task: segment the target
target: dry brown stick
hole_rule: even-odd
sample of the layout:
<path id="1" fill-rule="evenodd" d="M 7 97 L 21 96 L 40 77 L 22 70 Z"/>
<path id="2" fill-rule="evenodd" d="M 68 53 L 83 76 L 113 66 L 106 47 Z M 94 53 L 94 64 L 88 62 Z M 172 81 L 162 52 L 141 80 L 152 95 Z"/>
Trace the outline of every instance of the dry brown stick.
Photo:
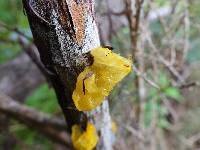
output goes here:
<path id="1" fill-rule="evenodd" d="M 196 82 L 192 82 L 180 85 L 179 88 L 181 89 L 185 89 L 197 86 L 200 86 L 200 84 L 197 80 Z"/>
<path id="2" fill-rule="evenodd" d="M 190 34 L 189 36 L 190 32 L 190 23 L 191 25 L 190 20 L 190 14 L 188 9 L 189 9 L 188 7 L 189 5 L 187 0 L 185 2 L 185 3 L 184 22 L 183 20 L 184 26 L 184 43 L 183 54 L 182 58 L 180 62 L 181 62 L 180 65 L 181 63 L 180 67 L 182 68 L 184 67 L 184 63 L 186 59 L 188 52 L 190 48 L 190 44 L 189 40 Z"/>
<path id="3" fill-rule="evenodd" d="M 51 84 L 50 81 L 51 83 L 49 76 L 49 74 L 54 74 L 50 72 L 49 72 L 42 63 L 36 53 L 37 48 L 36 48 L 34 44 L 30 43 L 32 44 L 27 44 L 21 36 L 19 36 L 18 39 L 18 41 L 20 45 L 26 53 L 30 58 L 32 61 L 37 67 L 44 76 L 49 85 Z"/>
<path id="4" fill-rule="evenodd" d="M 177 84 L 185 84 L 185 80 L 180 74 L 174 67 L 175 66 L 173 66 L 166 60 L 164 58 L 159 52 L 159 51 L 156 47 L 149 35 L 148 34 L 147 40 L 150 46 L 156 55 L 157 56 L 156 59 L 160 62 L 169 70 L 173 77 L 175 77 L 178 81 L 179 83 Z"/>
<path id="5" fill-rule="evenodd" d="M 136 137 L 143 142 L 144 142 L 145 138 L 143 134 L 132 127 L 133 126 L 128 125 L 124 125 L 123 128 L 127 130 Z"/>
<path id="6" fill-rule="evenodd" d="M 44 83 L 44 79 L 42 75 L 38 70 L 36 66 L 32 63 L 29 57 L 24 53 L 21 54 L 12 60 L 7 62 L 7 63 L 0 65 L 0 91 L 7 95 L 11 96 L 9 97 L 14 97 L 18 100 L 22 100 L 22 101 L 37 87 L 41 84 Z"/>
<path id="7" fill-rule="evenodd" d="M 133 1 L 131 0 L 124 0 L 125 5 L 127 12 L 126 16 L 128 21 L 130 30 L 131 48 L 133 60 L 133 63 L 141 74 L 143 74 L 144 70 L 143 51 L 142 49 L 138 47 L 138 36 L 140 20 L 140 16 L 143 2 L 143 0 L 134 0 L 135 4 L 133 6 Z M 135 113 L 135 118 L 136 122 L 140 128 L 139 131 L 143 133 L 143 125 L 144 113 L 143 115 L 144 103 L 145 99 L 146 91 L 144 84 L 144 79 L 140 76 L 136 76 L 134 84 L 137 91 L 137 101 L 136 105 L 134 109 Z M 141 142 L 137 145 L 139 145 L 140 149 L 142 149 L 145 147 L 143 143 Z M 134 11 L 133 9 L 135 9 L 135 13 Z M 133 8 L 131 7 L 136 6 Z"/>
<path id="8" fill-rule="evenodd" d="M 160 90 L 159 84 L 158 86 L 154 81 L 153 81 L 148 78 L 147 77 L 146 75 L 141 73 L 138 69 L 138 67 L 137 69 L 135 65 L 132 66 L 133 70 L 137 75 L 138 76 L 142 77 L 148 84 L 157 89 Z"/>
<path id="9" fill-rule="evenodd" d="M 28 40 L 32 41 L 32 38 L 31 38 L 27 36 L 23 33 L 17 28 L 12 28 L 2 22 L 0 22 L 0 26 L 1 26 L 10 31 L 11 32 L 15 32 L 19 35 L 18 40 L 19 43 L 23 49 L 35 64 L 48 81 L 50 82 L 48 76 L 47 68 L 46 70 L 45 68 L 35 53 L 34 47 L 35 48 L 36 48 L 33 43 L 27 44 L 27 43 L 23 38 L 27 39 Z M 16 42 L 12 40 L 11 40 L 7 40 L 7 42 Z"/>
<path id="10" fill-rule="evenodd" d="M 139 54 L 142 55 L 142 51 L 140 50 L 139 52 L 138 44 L 137 46 L 138 38 L 138 31 L 139 27 L 140 19 L 141 8 L 143 3 L 143 0 L 136 0 L 135 3 L 136 8 L 135 15 L 132 7 L 133 5 L 131 0 L 124 0 L 125 5 L 127 12 L 126 16 L 129 24 L 130 32 L 131 44 L 131 48 L 133 60 L 133 62 L 136 67 L 142 74 L 143 72 L 143 61 L 141 56 L 139 56 Z M 138 96 L 137 96 L 139 104 L 138 103 L 138 107 L 136 107 L 136 120 L 139 121 L 140 111 L 140 102 L 143 101 L 144 101 L 145 93 L 144 86 L 144 82 L 142 78 L 138 76 L 136 76 L 135 83 L 134 83 L 137 90 Z"/>
<path id="11" fill-rule="evenodd" d="M 36 66 L 34 65 L 26 54 L 23 53 L 18 56 L 12 60 L 0 65 L 0 92 L 2 92 L 5 94 L 11 96 L 9 97 L 14 97 L 21 102 L 24 102 L 25 98 L 35 89 L 44 82 L 44 78 L 38 70 Z M 0 128 L 4 131 L 8 138 L 4 138 L 2 139 L 6 142 L 10 141 L 10 139 L 14 139 L 10 135 L 9 130 L 5 130 L 10 127 L 9 124 L 9 116 L 6 115 L 2 113 L 0 113 Z"/>
<path id="12" fill-rule="evenodd" d="M 49 84 L 50 84 L 50 80 L 48 76 L 48 73 L 50 73 L 44 66 L 41 62 L 39 58 L 39 56 L 38 58 L 35 52 L 35 48 L 36 49 L 35 45 L 31 43 L 29 44 L 26 43 L 28 42 L 23 39 L 25 38 L 27 40 L 32 41 L 32 38 L 27 36 L 27 35 L 22 32 L 17 28 L 12 28 L 5 24 L 6 23 L 0 22 L 0 27 L 2 27 L 6 29 L 11 32 L 15 32 L 17 33 L 19 37 L 18 36 L 18 41 L 22 48 L 27 54 L 30 58 L 35 64 L 41 72 L 45 77 Z M 16 42 L 14 41 L 9 39 L 9 40 L 6 41 L 8 42 Z"/>
<path id="13" fill-rule="evenodd" d="M 1 93 L 0 94 L 0 112 L 1 112 L 23 123 L 29 127 L 30 127 L 51 138 L 52 140 L 67 146 L 67 147 L 71 147 L 70 140 L 69 136 L 65 133 L 66 127 L 64 121 L 57 118 L 51 117 L 48 115 L 41 112 L 39 112 L 33 109 L 19 103 L 7 96 Z"/>
<path id="14" fill-rule="evenodd" d="M 168 61 L 163 58 L 163 56 L 158 53 L 157 54 L 158 58 L 158 62 L 159 60 L 170 72 L 177 80 L 178 78 L 178 82 L 180 82 L 177 84 L 185 84 L 185 80 L 181 75 Z"/>
<path id="15" fill-rule="evenodd" d="M 147 77 L 146 74 L 143 73 L 143 75 L 134 64 L 132 67 L 133 71 L 137 74 L 136 75 L 141 77 L 151 86 L 158 90 L 161 90 L 161 87 L 155 82 Z M 186 89 L 191 87 L 200 86 L 200 84 L 197 80 L 196 82 L 194 81 L 195 82 L 184 83 L 186 84 L 177 85 L 176 87 L 180 89 Z"/>
<path id="16" fill-rule="evenodd" d="M 114 34 L 113 25 L 111 13 L 111 10 L 109 6 L 108 0 L 106 1 L 107 7 L 107 12 L 108 10 L 107 16 L 109 24 L 109 37 L 108 35 L 109 41 L 111 41 L 112 37 L 113 32 Z"/>

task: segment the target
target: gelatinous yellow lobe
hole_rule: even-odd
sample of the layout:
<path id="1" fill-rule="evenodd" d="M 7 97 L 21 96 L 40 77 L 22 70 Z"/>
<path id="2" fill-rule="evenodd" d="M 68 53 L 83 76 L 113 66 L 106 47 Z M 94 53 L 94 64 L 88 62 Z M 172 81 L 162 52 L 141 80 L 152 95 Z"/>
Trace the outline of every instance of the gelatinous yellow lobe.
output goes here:
<path id="1" fill-rule="evenodd" d="M 115 133 L 116 133 L 118 128 L 116 122 L 112 121 L 111 126 L 112 132 Z"/>
<path id="2" fill-rule="evenodd" d="M 82 132 L 79 125 L 74 125 L 72 128 L 72 134 L 71 136 L 73 145 L 76 150 L 90 150 L 94 149 L 97 144 L 98 140 L 98 135 L 97 137 L 96 129 L 94 125 L 90 123 L 87 123 L 86 131 Z"/>
<path id="3" fill-rule="evenodd" d="M 100 48 L 102 47 L 91 50 L 91 54 L 94 59 L 94 61 L 92 65 L 85 68 L 83 72 L 80 73 L 77 79 L 76 86 L 76 87 L 73 93 L 72 97 L 76 107 L 79 111 L 88 111 L 93 109 L 100 105 L 106 96 L 108 96 L 110 92 L 116 84 L 126 76 L 131 70 L 131 61 L 113 52 L 107 48 Z"/>

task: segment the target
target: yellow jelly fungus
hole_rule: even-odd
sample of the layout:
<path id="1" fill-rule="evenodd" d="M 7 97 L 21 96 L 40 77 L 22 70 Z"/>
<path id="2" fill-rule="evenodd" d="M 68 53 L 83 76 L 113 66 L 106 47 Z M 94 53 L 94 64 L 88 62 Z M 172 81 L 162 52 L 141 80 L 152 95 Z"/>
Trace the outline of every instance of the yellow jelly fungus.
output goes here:
<path id="1" fill-rule="evenodd" d="M 117 127 L 118 129 L 116 122 L 112 121 L 111 126 L 112 132 L 115 133 L 117 132 Z"/>
<path id="2" fill-rule="evenodd" d="M 97 144 L 98 140 L 98 135 L 97 137 L 96 129 L 94 125 L 90 123 L 87 123 L 86 131 L 84 131 L 82 132 L 79 125 L 74 125 L 72 128 L 72 134 L 71 136 L 73 145 L 76 150 L 90 150 L 94 149 Z"/>
<path id="3" fill-rule="evenodd" d="M 76 86 L 76 87 L 73 93 L 72 97 L 76 107 L 79 111 L 88 111 L 94 109 L 101 104 L 105 97 L 109 95 L 110 92 L 116 84 L 126 76 L 131 70 L 131 61 L 113 52 L 107 48 L 100 48 L 102 47 L 91 50 L 91 55 L 93 56 L 94 60 L 93 64 L 91 66 L 87 66 L 84 70 L 84 71 L 80 73 L 77 79 Z"/>

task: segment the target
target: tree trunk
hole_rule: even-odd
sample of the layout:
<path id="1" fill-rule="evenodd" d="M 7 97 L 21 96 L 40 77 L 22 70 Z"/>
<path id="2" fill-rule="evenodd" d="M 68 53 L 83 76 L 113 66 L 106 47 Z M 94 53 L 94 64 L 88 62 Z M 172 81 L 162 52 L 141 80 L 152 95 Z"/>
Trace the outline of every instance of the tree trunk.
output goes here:
<path id="1" fill-rule="evenodd" d="M 24 5 L 35 42 L 40 54 L 41 60 L 46 68 L 57 96 L 60 105 L 65 116 L 69 132 L 71 132 L 71 128 L 74 124 L 78 124 L 85 128 L 87 122 L 89 121 L 95 124 L 97 130 L 100 137 L 100 140 L 97 149 L 106 150 L 112 149 L 112 138 L 111 125 L 108 102 L 104 101 L 100 107 L 90 112 L 81 112 L 76 109 L 72 100 L 72 94 L 76 84 L 76 80 L 79 74 L 83 71 L 86 66 L 90 65 L 93 61 L 92 57 L 89 52 L 92 49 L 100 46 L 98 31 L 94 18 L 94 0 L 23 0 Z"/>

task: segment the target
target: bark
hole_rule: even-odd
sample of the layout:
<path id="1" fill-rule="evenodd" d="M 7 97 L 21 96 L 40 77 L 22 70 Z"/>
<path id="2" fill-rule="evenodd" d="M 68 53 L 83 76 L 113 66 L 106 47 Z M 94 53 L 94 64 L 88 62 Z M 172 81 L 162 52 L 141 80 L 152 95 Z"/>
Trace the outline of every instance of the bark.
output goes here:
<path id="1" fill-rule="evenodd" d="M 96 149 L 104 149 L 108 150 L 112 149 L 112 136 L 108 102 L 106 101 L 98 108 L 90 112 L 81 112 L 76 109 L 72 100 L 72 94 L 76 84 L 76 80 L 81 71 L 82 72 L 85 67 L 92 64 L 93 60 L 89 52 L 92 49 L 100 46 L 99 37 L 97 28 L 94 17 L 94 0 L 56 0 L 52 1 L 42 0 L 23 0 L 24 8 L 25 8 L 35 42 L 40 54 L 41 60 L 48 71 L 51 81 L 57 95 L 59 103 L 65 116 L 69 132 L 71 132 L 71 127 L 75 124 L 80 124 L 84 129 L 88 121 L 92 122 L 96 127 L 100 137 L 100 141 Z"/>

